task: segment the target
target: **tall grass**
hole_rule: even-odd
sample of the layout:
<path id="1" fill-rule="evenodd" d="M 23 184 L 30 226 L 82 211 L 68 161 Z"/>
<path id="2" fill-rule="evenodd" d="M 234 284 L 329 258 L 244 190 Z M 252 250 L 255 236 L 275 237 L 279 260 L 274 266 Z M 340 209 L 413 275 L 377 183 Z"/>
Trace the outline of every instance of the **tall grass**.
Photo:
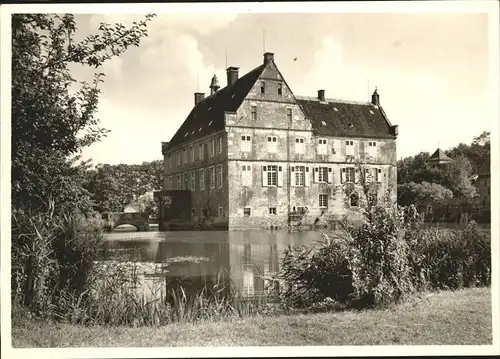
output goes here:
<path id="1" fill-rule="evenodd" d="M 197 288 L 187 283 L 191 278 L 173 279 L 166 273 L 149 283 L 144 292 L 144 279 L 140 278 L 136 263 L 109 262 L 105 267 L 96 266 L 96 270 L 92 275 L 91 285 L 88 295 L 83 296 L 80 300 L 71 300 L 62 315 L 55 319 L 75 324 L 96 325 L 153 326 L 179 322 L 217 321 L 225 319 L 267 314 L 275 310 L 266 298 L 247 300 L 242 299 L 233 284 L 226 279 L 228 275 L 221 270 L 213 282 L 206 282 Z"/>
<path id="2" fill-rule="evenodd" d="M 13 301 L 22 305 L 35 315 L 41 317 L 51 317 L 65 310 L 65 306 L 70 298 L 77 300 L 86 295 L 89 282 L 89 276 L 103 239 L 101 220 L 96 216 L 87 216 L 77 213 L 65 215 L 55 214 L 54 202 L 49 202 L 48 211 L 41 213 L 36 213 L 14 210 L 12 214 L 12 291 L 11 296 Z"/>

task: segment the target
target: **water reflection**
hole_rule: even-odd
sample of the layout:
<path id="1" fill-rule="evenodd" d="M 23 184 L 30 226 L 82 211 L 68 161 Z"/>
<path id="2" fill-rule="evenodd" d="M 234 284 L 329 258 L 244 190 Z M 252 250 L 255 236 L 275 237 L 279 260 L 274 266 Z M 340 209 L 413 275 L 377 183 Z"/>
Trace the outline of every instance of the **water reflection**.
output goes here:
<path id="1" fill-rule="evenodd" d="M 279 265 L 285 248 L 289 245 L 307 244 L 319 239 L 319 232 L 298 232 L 294 233 L 278 232 L 253 232 L 204 231 L 200 232 L 116 232 L 109 234 L 102 260 L 131 261 L 142 265 L 139 270 L 140 275 L 145 284 L 149 281 L 162 277 L 159 268 L 168 270 L 168 283 L 170 287 L 179 282 L 174 280 L 182 278 L 183 287 L 197 288 L 207 284 L 209 287 L 221 280 L 230 279 L 243 297 L 252 297 L 264 294 L 271 283 L 270 279 L 279 269 Z M 145 291 L 148 286 L 144 285 Z"/>

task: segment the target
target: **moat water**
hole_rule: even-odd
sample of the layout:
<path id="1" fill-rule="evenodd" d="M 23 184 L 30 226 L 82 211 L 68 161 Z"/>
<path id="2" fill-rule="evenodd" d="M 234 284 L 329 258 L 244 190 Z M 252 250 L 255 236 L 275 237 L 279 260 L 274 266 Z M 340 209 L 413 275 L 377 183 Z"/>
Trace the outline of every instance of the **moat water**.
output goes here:
<path id="1" fill-rule="evenodd" d="M 101 259 L 123 262 L 133 262 L 137 267 L 137 273 L 143 284 L 143 290 L 147 293 L 150 287 L 147 283 L 166 277 L 165 271 L 169 278 L 182 279 L 185 285 L 202 285 L 206 283 L 210 287 L 216 283 L 223 273 L 243 297 L 251 297 L 269 293 L 270 279 L 278 270 L 286 248 L 292 246 L 310 244 L 321 238 L 320 232 L 310 231 L 305 232 L 267 231 L 184 231 L 160 232 L 156 230 L 140 232 L 121 227 L 107 235 L 106 250 Z"/>

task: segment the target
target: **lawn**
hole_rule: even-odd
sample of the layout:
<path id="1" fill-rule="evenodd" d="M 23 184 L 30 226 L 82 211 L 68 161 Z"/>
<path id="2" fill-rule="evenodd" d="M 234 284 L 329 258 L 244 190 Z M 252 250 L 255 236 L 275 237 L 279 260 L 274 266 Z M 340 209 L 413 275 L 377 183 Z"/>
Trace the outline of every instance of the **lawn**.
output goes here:
<path id="1" fill-rule="evenodd" d="M 65 324 L 51 324 L 27 322 L 12 326 L 12 342 L 14 348 L 43 347 L 162 347 L 185 346 L 291 346 L 318 345 L 487 345 L 492 343 L 491 292 L 489 288 L 478 288 L 419 295 L 419 297 L 390 309 L 323 313 L 317 314 L 246 318 L 220 322 L 178 323 L 160 327 L 88 327 Z"/>

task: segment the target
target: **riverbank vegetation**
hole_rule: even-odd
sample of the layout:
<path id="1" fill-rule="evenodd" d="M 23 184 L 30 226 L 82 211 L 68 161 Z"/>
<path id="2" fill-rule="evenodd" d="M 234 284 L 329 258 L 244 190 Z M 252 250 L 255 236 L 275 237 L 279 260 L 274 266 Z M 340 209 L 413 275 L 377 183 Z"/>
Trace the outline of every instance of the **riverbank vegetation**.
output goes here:
<path id="1" fill-rule="evenodd" d="M 22 322 L 12 328 L 13 347 L 161 347 L 230 346 L 351 345 L 486 345 L 492 343 L 491 294 L 489 288 L 476 288 L 456 291 L 445 291 L 437 293 L 422 293 L 408 301 L 387 309 L 379 310 L 333 312 L 302 315 L 263 316 L 257 315 L 250 318 L 234 318 L 216 322 L 206 321 L 196 323 L 182 322 L 164 326 L 138 327 L 124 326 L 87 326 L 48 322 Z"/>

